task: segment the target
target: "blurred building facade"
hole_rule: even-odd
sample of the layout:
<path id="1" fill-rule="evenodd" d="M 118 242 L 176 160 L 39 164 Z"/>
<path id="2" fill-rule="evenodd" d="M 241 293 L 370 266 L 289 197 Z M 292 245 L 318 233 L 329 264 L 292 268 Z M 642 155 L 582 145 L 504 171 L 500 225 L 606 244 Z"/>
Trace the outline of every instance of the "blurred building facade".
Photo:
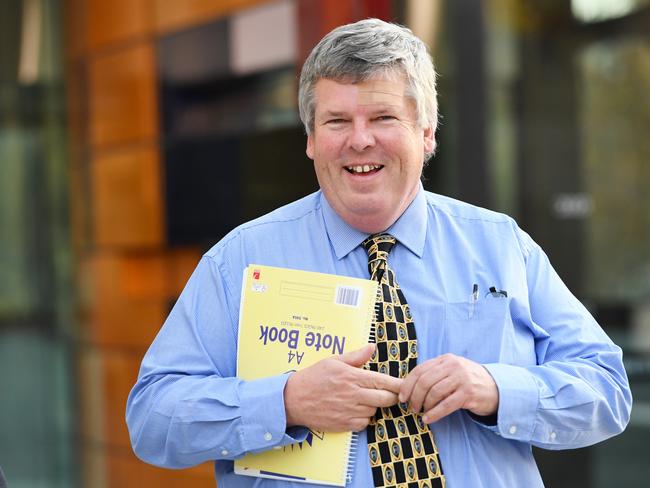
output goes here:
<path id="1" fill-rule="evenodd" d="M 123 409 L 143 355 L 203 251 L 233 227 L 318 188 L 310 162 L 304 154 L 305 137 L 297 115 L 297 73 L 305 56 L 322 35 L 338 25 L 371 16 L 406 24 L 429 44 L 437 66 L 442 117 L 438 153 L 425 170 L 425 188 L 512 215 L 546 250 L 560 275 L 622 348 L 636 401 L 631 422 L 625 434 L 591 448 L 561 452 L 535 451 L 547 487 L 644 487 L 650 474 L 643 443 L 650 433 L 650 191 L 650 142 L 647 137 L 650 115 L 650 3 L 644 0 L 350 0 L 11 0 L 0 5 L 0 368 L 0 463 L 12 488 L 50 487 L 215 486 L 210 464 L 177 472 L 144 465 L 131 453 Z"/>

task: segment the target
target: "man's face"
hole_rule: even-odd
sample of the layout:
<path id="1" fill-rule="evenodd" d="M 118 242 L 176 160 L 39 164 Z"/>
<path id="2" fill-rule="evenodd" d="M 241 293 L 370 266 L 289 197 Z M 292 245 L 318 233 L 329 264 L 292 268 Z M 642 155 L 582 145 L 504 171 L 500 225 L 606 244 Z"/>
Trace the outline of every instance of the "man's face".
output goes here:
<path id="1" fill-rule="evenodd" d="M 348 224 L 364 232 L 373 233 L 383 231 L 395 222 L 417 195 L 425 151 L 433 151 L 434 137 L 432 128 L 418 128 L 414 101 L 405 96 L 406 84 L 402 77 L 390 78 L 381 77 L 354 84 L 341 83 L 322 78 L 315 84 L 315 116 L 314 129 L 307 139 L 307 155 L 313 160 L 318 181 L 325 196 L 332 207 Z"/>

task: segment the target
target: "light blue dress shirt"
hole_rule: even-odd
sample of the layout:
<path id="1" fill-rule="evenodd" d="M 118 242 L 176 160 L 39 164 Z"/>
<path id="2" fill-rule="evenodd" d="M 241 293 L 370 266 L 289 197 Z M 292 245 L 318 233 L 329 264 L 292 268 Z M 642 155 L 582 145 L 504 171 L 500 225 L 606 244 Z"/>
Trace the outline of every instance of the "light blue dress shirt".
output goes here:
<path id="1" fill-rule="evenodd" d="M 484 364 L 499 388 L 498 423 L 490 426 L 473 419 L 466 411 L 457 411 L 432 425 L 449 488 L 543 487 L 530 445 L 551 449 L 577 448 L 599 442 L 622 431 L 628 422 L 632 401 L 620 351 L 558 277 L 540 247 L 507 216 L 421 190 L 404 214 L 387 230 L 399 240 L 388 258 L 415 317 L 420 362 L 450 352 Z M 305 428 L 286 428 L 283 394 L 287 375 L 246 382 L 235 377 L 239 304 L 243 268 L 253 263 L 368 278 L 367 257 L 360 243 L 368 236 L 350 227 L 332 209 L 320 191 L 235 229 L 204 255 L 169 316 L 143 360 L 139 378 L 128 399 L 127 418 L 133 448 L 141 459 L 156 465 L 179 469 L 214 459 L 219 487 L 278 486 L 306 487 L 302 484 L 234 475 L 232 460 L 246 453 L 263 451 L 304 439 Z M 359 434 L 359 444 L 350 487 L 373 487 L 364 431 Z M 489 293 L 490 287 L 506 293 Z"/>

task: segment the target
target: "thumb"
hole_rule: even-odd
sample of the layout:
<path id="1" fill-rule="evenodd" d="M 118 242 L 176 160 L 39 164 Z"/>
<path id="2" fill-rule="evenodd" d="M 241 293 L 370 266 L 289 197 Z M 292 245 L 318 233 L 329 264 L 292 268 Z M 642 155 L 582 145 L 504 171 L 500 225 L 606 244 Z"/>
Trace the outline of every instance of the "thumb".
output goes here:
<path id="1" fill-rule="evenodd" d="M 345 353 L 339 356 L 339 360 L 351 366 L 356 367 L 362 367 L 372 356 L 375 350 L 375 344 L 367 344 L 367 345 L 359 349 Z"/>

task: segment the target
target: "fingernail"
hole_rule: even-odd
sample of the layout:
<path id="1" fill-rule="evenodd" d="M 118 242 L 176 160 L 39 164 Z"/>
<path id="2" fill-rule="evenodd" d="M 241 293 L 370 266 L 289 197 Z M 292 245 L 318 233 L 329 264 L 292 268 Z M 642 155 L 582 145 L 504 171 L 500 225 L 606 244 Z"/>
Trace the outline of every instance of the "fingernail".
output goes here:
<path id="1" fill-rule="evenodd" d="M 406 400 L 405 399 L 404 395 L 400 393 L 398 396 L 399 402 L 402 403 Z"/>
<path id="2" fill-rule="evenodd" d="M 424 416 L 423 414 L 422 419 L 425 424 L 428 424 L 429 423 L 429 419 L 425 414 Z"/>

